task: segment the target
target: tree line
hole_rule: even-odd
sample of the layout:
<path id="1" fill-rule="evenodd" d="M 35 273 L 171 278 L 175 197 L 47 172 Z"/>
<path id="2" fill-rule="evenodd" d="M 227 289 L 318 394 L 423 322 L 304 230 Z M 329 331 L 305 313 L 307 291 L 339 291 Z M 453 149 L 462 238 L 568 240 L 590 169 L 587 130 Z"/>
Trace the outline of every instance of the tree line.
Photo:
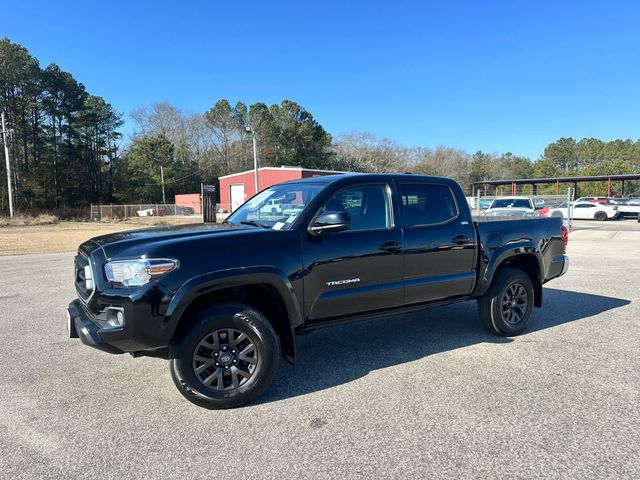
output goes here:
<path id="1" fill-rule="evenodd" d="M 330 169 L 336 167 L 331 135 L 314 119 L 312 114 L 294 101 L 288 100 L 269 106 L 263 103 L 256 103 L 248 106 L 241 101 L 232 106 L 226 99 L 218 101 L 205 113 L 186 113 L 165 101 L 134 110 L 130 115 L 136 127 L 131 143 L 122 156 L 116 178 L 116 197 L 123 202 L 158 201 L 160 181 L 160 164 L 164 168 L 167 194 L 199 191 L 200 182 L 212 182 L 221 176 L 253 168 L 253 137 L 255 136 L 260 166 L 296 165 L 309 168 Z"/>
<path id="2" fill-rule="evenodd" d="M 69 73 L 53 63 L 41 69 L 38 61 L 22 46 L 12 43 L 7 38 L 0 40 L 0 110 L 4 111 L 9 132 L 8 145 L 11 159 L 15 204 L 19 211 L 76 205 L 111 197 L 114 192 L 112 176 L 115 164 L 120 156 L 119 150 L 121 135 L 118 130 L 123 124 L 123 117 L 101 97 L 92 95 Z M 8 211 L 5 163 L 3 160 L 0 196 L 0 209 Z"/>
<path id="3" fill-rule="evenodd" d="M 4 111 L 10 133 L 8 145 L 11 159 L 14 203 L 19 211 L 51 210 L 82 206 L 92 203 L 162 202 L 161 173 L 162 166 L 167 201 L 171 202 L 174 194 L 198 192 L 201 182 L 212 183 L 221 176 L 253 168 L 253 140 L 255 136 L 260 166 L 301 166 L 307 168 L 362 172 L 409 172 L 454 177 L 469 192 L 473 182 L 488 179 L 499 179 L 633 173 L 640 173 L 640 141 L 561 138 L 547 146 L 537 161 L 511 153 L 468 152 L 444 146 L 433 148 L 405 146 L 367 132 L 351 132 L 334 137 L 302 106 L 289 99 L 276 104 L 232 102 L 221 98 L 204 113 L 185 112 L 166 101 L 140 107 L 129 113 L 134 126 L 130 139 L 122 137 L 124 117 L 101 97 L 90 94 L 82 83 L 53 63 L 41 69 L 39 62 L 23 47 L 5 38 L 0 41 L 0 110 Z M 0 211 L 8 212 L 5 165 L 0 163 Z"/>

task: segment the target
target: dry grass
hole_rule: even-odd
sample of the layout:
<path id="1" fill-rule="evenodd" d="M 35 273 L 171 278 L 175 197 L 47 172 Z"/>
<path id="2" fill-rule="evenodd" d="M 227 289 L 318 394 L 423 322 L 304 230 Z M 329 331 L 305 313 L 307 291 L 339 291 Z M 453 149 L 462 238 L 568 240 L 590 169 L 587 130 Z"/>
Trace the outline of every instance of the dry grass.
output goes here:
<path id="1" fill-rule="evenodd" d="M 43 225 L 6 226 L 0 229 L 0 255 L 17 255 L 21 254 L 75 252 L 80 244 L 93 237 L 110 233 L 146 227 L 161 224 L 166 224 L 168 220 L 146 219 L 133 219 L 116 223 L 82 222 L 60 222 L 55 224 Z M 171 223 L 198 223 L 197 217 L 189 221 L 185 220 Z"/>
<path id="2" fill-rule="evenodd" d="M 58 216 L 47 214 L 40 214 L 36 216 L 18 215 L 12 217 L 0 216 L 0 227 L 20 227 L 24 226 L 47 225 L 58 223 Z"/>

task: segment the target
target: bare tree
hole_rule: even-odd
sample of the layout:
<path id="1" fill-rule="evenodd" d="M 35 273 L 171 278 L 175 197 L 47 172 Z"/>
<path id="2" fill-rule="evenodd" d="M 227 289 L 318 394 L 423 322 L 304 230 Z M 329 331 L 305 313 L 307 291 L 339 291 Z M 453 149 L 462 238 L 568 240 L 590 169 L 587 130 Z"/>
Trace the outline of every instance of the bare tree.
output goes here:
<path id="1" fill-rule="evenodd" d="M 209 124 L 215 140 L 212 146 L 216 151 L 221 161 L 221 170 L 223 175 L 231 173 L 233 168 L 233 163 L 238 163 L 232 161 L 232 154 L 237 153 L 232 150 L 233 143 L 241 140 L 242 123 L 237 111 L 227 100 L 219 100 L 210 110 L 205 113 L 205 117 Z"/>
<path id="2" fill-rule="evenodd" d="M 469 180 L 471 164 L 471 156 L 462 150 L 443 146 L 438 146 L 435 150 L 422 147 L 416 148 L 413 156 L 415 161 L 412 167 L 412 170 L 422 174 L 452 177 L 465 186 Z"/>
<path id="3" fill-rule="evenodd" d="M 336 166 L 342 170 L 378 173 L 400 171 L 404 170 L 409 163 L 410 150 L 400 146 L 394 141 L 386 138 L 380 138 L 369 132 L 354 132 L 340 135 L 334 143 L 333 147 L 336 154 Z"/>
<path id="4" fill-rule="evenodd" d="M 158 102 L 149 107 L 139 107 L 130 112 L 130 115 L 136 124 L 138 128 L 137 134 L 144 136 L 155 136 L 162 135 L 168 139 L 175 145 L 186 144 L 188 135 L 187 131 L 188 127 L 188 117 L 181 110 L 167 102 Z"/>

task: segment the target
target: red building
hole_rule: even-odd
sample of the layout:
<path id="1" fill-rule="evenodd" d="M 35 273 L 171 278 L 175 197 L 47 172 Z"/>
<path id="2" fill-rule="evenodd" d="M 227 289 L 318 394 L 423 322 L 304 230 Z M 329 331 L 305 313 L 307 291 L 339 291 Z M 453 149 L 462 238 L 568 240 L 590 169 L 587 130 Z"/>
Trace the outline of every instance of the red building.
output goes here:
<path id="1" fill-rule="evenodd" d="M 181 206 L 186 207 L 193 208 L 195 214 L 200 216 L 201 212 L 201 196 L 198 192 L 194 194 L 179 194 L 175 195 L 175 204 Z"/>
<path id="2" fill-rule="evenodd" d="M 251 170 L 230 175 L 219 177 L 220 187 L 220 206 L 230 213 L 256 193 L 255 189 L 255 171 Z M 336 171 L 305 169 L 301 167 L 264 167 L 258 169 L 258 190 L 261 191 L 275 184 L 298 179 L 342 173 Z"/>

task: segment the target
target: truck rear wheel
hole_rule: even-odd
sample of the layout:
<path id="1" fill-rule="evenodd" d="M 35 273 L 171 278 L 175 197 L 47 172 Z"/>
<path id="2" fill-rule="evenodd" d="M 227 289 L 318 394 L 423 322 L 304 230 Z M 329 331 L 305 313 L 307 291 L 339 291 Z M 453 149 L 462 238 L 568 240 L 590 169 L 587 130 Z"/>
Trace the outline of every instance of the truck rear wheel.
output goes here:
<path id="1" fill-rule="evenodd" d="M 194 316 L 172 345 L 170 353 L 170 370 L 174 383 L 183 396 L 193 403 L 211 409 L 233 408 L 255 400 L 269 387 L 276 372 L 279 358 L 279 346 L 278 339 L 270 323 L 260 312 L 244 304 L 225 303 L 214 305 L 199 312 Z"/>
<path id="2" fill-rule="evenodd" d="M 479 315 L 484 324 L 491 332 L 501 336 L 515 336 L 522 332 L 527 326 L 532 313 L 534 298 L 533 286 L 529 276 L 517 268 L 505 267 L 498 270 L 489 289 L 478 301 Z"/>

